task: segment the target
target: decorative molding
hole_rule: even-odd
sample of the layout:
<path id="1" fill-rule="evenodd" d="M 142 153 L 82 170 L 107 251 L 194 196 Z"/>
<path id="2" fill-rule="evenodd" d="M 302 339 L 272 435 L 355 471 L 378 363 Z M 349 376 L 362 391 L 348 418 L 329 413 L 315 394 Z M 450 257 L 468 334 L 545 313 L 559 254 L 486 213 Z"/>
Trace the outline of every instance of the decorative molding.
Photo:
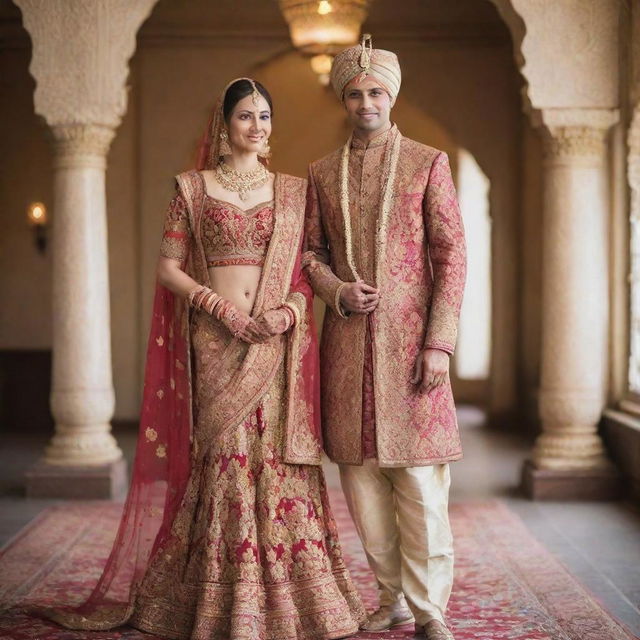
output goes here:
<path id="1" fill-rule="evenodd" d="M 588 163 L 600 163 L 604 162 L 606 148 L 606 139 L 608 131 L 619 119 L 619 110 L 585 109 L 544 109 L 535 111 L 532 118 L 533 124 L 543 128 L 545 147 L 545 162 L 561 162 L 566 161 Z"/>
<path id="2" fill-rule="evenodd" d="M 526 84 L 523 88 L 523 109 L 533 118 L 536 110 L 552 107 L 573 108 L 611 109 L 619 106 L 618 52 L 619 26 L 619 0 L 601 0 L 586 7 L 583 0 L 564 0 L 558 3 L 545 0 L 491 0 L 512 33 L 515 60 Z"/>
<path id="3" fill-rule="evenodd" d="M 545 161 L 554 161 L 568 157 L 589 158 L 600 160 L 604 157 L 606 133 L 605 129 L 599 129 L 583 126 L 569 126 L 565 127 L 559 127 L 545 128 L 544 142 Z"/>
<path id="4" fill-rule="evenodd" d="M 106 156 L 115 134 L 115 129 L 108 126 L 79 124 L 72 124 L 68 125 L 56 125 L 51 127 L 54 143 L 55 156 L 54 163 L 55 168 L 85 167 L 106 168 Z"/>
<path id="5" fill-rule="evenodd" d="M 585 470 L 610 468 L 611 464 L 607 459 L 602 441 L 597 433 L 555 433 L 546 431 L 537 439 L 532 455 L 532 460 L 537 468 L 542 469 L 569 470 Z"/>
<path id="6" fill-rule="evenodd" d="M 110 431 L 110 426 L 108 422 L 103 425 L 95 425 L 96 429 L 92 431 L 79 431 L 74 427 L 65 432 L 65 425 L 57 424 L 55 434 L 45 450 L 45 462 L 53 465 L 66 466 L 92 466 L 115 462 L 121 459 L 123 455 Z"/>
<path id="7" fill-rule="evenodd" d="M 31 74 L 36 82 L 34 104 L 36 113 L 44 117 L 50 126 L 73 123 L 98 124 L 117 127 L 126 108 L 126 80 L 129 72 L 128 62 L 136 47 L 136 33 L 157 0 L 98 0 L 87 2 L 83 0 L 15 0 L 22 12 L 23 25 L 31 37 L 32 45 Z"/>

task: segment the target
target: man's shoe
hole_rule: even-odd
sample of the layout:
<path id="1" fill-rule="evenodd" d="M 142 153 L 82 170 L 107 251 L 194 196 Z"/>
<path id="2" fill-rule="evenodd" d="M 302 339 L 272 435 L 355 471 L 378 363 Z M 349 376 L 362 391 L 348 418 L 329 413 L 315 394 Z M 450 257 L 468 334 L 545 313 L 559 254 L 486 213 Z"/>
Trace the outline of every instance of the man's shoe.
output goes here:
<path id="1" fill-rule="evenodd" d="M 418 636 L 426 638 L 428 640 L 455 640 L 451 632 L 444 623 L 434 619 L 430 621 L 424 626 L 416 624 L 415 629 Z"/>
<path id="2" fill-rule="evenodd" d="M 362 630 L 370 632 L 384 632 L 391 628 L 402 625 L 414 622 L 414 618 L 410 610 L 405 607 L 394 607 L 388 606 L 382 606 L 369 616 L 367 620 L 361 627 Z"/>

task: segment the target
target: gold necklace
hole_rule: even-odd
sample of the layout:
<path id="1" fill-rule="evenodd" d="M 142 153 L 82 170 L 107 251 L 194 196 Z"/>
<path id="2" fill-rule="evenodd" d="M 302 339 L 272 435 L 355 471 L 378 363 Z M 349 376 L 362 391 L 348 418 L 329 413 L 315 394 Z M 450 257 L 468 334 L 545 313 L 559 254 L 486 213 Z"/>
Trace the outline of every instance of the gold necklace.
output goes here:
<path id="1" fill-rule="evenodd" d="M 247 200 L 249 192 L 262 186 L 268 182 L 270 175 L 266 167 L 261 163 L 253 170 L 241 172 L 232 168 L 224 162 L 220 162 L 216 167 L 215 172 L 216 179 L 222 187 L 229 191 L 237 192 L 241 200 Z"/>
<path id="2" fill-rule="evenodd" d="M 382 197 L 376 232 L 375 244 L 376 248 L 375 263 L 375 282 L 380 283 L 380 273 L 385 249 L 388 219 L 392 205 L 391 201 L 394 189 L 402 136 L 397 129 L 390 132 L 386 144 L 381 177 L 382 183 Z M 351 222 L 349 200 L 349 159 L 353 133 L 347 141 L 343 148 L 340 166 L 340 198 L 344 229 L 346 260 L 355 281 L 362 280 L 356 268 L 352 245 Z"/>

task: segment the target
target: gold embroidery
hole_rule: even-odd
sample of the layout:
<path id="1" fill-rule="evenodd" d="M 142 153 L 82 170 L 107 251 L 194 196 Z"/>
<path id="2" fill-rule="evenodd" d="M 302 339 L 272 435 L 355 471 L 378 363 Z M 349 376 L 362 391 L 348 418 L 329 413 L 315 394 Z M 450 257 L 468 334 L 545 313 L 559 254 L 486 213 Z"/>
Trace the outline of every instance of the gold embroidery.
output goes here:
<path id="1" fill-rule="evenodd" d="M 387 221 L 391 206 L 391 197 L 393 192 L 400 148 L 401 136 L 395 127 L 389 134 L 385 148 L 385 157 L 382 165 L 383 175 L 383 194 L 376 235 L 376 250 L 375 263 L 377 267 L 383 262 L 381 253 L 385 245 L 387 226 Z M 353 139 L 353 133 L 345 143 L 342 153 L 340 169 L 340 200 L 343 219 L 343 229 L 345 240 L 346 259 L 352 273 L 354 282 L 363 280 L 356 268 L 353 255 L 352 225 L 350 213 L 349 176 L 349 160 Z"/>
<path id="2" fill-rule="evenodd" d="M 158 435 L 155 429 L 151 428 L 152 427 L 147 427 L 145 431 L 145 435 L 148 441 L 151 442 L 155 441 L 157 439 Z"/>
<path id="3" fill-rule="evenodd" d="M 156 456 L 160 458 L 162 458 L 166 457 L 167 449 L 166 445 L 162 444 L 161 444 L 157 446 L 156 451 Z"/>
<path id="4" fill-rule="evenodd" d="M 158 345 L 158 346 L 162 347 L 164 343 L 164 338 L 161 336 L 160 336 L 156 338 L 156 342 Z"/>
<path id="5" fill-rule="evenodd" d="M 311 165 L 304 267 L 315 291 L 330 305 L 323 324 L 321 393 L 324 440 L 327 453 L 336 462 L 360 465 L 362 458 L 362 388 L 366 318 L 354 314 L 347 320 L 340 317 L 337 294 L 340 284 L 361 276 L 364 281 L 381 289 L 381 302 L 370 318 L 376 328 L 373 357 L 376 430 L 379 463 L 384 466 L 406 466 L 432 464 L 459 459 L 462 455 L 452 394 L 449 383 L 425 396 L 410 382 L 419 350 L 433 345 L 452 352 L 465 277 L 465 256 L 463 228 L 446 154 L 398 135 L 392 145 L 393 128 L 385 138 L 375 139 L 366 147 L 355 137 L 347 162 L 343 162 L 344 147 Z M 355 212 L 346 223 L 342 205 L 345 181 L 348 187 L 348 211 Z M 379 168 L 387 163 L 383 154 L 389 154 L 389 167 L 395 167 L 385 183 Z"/>
<path id="6" fill-rule="evenodd" d="M 270 638 L 314 637 L 317 626 L 322 625 L 323 637 L 338 637 L 353 634 L 365 614 L 345 566 L 320 467 L 283 464 L 281 454 L 285 436 L 282 397 L 285 387 L 285 366 L 281 364 L 269 390 L 270 399 L 208 448 L 206 458 L 195 464 L 169 536 L 153 559 L 136 594 L 135 609 L 130 623 L 139 629 L 162 636 L 254 640 L 258 626 L 268 625 Z M 273 603 L 265 610 L 261 602 Z"/>

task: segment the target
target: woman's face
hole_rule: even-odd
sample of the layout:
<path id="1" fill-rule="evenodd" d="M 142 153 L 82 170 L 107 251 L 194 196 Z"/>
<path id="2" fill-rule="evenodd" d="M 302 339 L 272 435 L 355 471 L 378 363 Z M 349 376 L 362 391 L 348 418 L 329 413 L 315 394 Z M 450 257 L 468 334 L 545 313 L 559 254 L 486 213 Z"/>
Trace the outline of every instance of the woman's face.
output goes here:
<path id="1" fill-rule="evenodd" d="M 256 153 L 263 150 L 266 142 L 272 131 L 271 118 L 271 112 L 268 104 L 264 97 L 260 96 L 256 106 L 253 95 L 248 95 L 236 104 L 227 123 L 231 148 L 233 152 L 246 153 L 252 152 Z"/>

